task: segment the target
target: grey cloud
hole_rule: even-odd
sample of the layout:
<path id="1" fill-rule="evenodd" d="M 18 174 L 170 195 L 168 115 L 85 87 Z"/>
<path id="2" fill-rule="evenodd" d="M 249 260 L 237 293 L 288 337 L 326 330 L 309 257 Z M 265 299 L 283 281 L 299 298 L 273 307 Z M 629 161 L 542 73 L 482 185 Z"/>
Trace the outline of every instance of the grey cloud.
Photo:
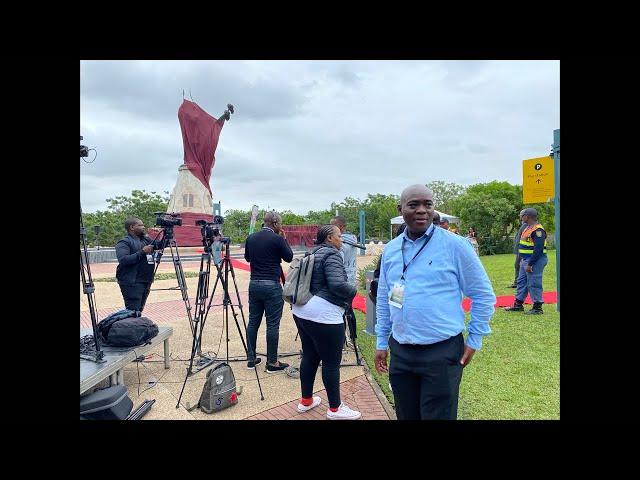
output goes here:
<path id="1" fill-rule="evenodd" d="M 233 103 L 239 115 L 232 117 L 234 121 L 259 120 L 288 117 L 298 114 L 306 99 L 303 90 L 272 77 L 262 77 L 250 82 L 246 77 L 246 68 L 242 63 L 224 62 L 187 62 L 187 69 L 173 62 L 153 62 L 158 68 L 150 68 L 151 62 L 125 62 L 98 61 L 84 62 L 81 83 L 81 93 L 86 101 L 99 99 L 118 109 L 144 117 L 176 119 L 184 90 L 185 99 L 194 101 L 217 119 L 229 103 Z"/>
<path id="2" fill-rule="evenodd" d="M 467 147 L 470 152 L 476 154 L 484 154 L 489 153 L 493 151 L 493 148 L 489 146 L 485 145 L 477 144 L 468 144 Z"/>
<path id="3" fill-rule="evenodd" d="M 358 74 L 345 68 L 339 70 L 334 73 L 334 77 L 343 84 L 347 86 L 355 86 L 359 84 L 362 80 Z"/>
<path id="4" fill-rule="evenodd" d="M 105 207 L 104 198 L 128 193 L 135 188 L 160 191 L 173 189 L 184 152 L 177 114 L 183 89 L 191 87 L 194 101 L 217 117 L 228 101 L 236 104 L 236 113 L 222 131 L 211 181 L 214 199 L 223 201 L 223 210 L 234 208 L 248 209 L 252 204 L 300 213 L 329 207 L 332 201 L 339 202 L 347 196 L 364 199 L 368 193 L 400 193 L 408 184 L 438 180 L 467 184 L 500 180 L 521 183 L 521 160 L 548 154 L 554 128 L 559 128 L 559 62 L 442 62 L 438 61 L 366 62 L 288 62 L 83 62 L 81 73 L 81 126 L 86 144 L 99 148 L 96 163 L 81 167 L 81 195 L 85 211 Z"/>

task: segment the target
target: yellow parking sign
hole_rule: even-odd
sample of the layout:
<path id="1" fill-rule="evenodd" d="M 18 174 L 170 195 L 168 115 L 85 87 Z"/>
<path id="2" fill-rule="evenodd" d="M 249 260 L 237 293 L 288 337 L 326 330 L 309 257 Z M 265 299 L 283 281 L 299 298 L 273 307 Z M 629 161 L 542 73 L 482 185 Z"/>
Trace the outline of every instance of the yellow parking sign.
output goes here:
<path id="1" fill-rule="evenodd" d="M 523 160 L 523 203 L 525 204 L 550 202 L 554 200 L 555 190 L 554 167 L 554 162 L 553 158 L 549 156 L 542 157 Z"/>

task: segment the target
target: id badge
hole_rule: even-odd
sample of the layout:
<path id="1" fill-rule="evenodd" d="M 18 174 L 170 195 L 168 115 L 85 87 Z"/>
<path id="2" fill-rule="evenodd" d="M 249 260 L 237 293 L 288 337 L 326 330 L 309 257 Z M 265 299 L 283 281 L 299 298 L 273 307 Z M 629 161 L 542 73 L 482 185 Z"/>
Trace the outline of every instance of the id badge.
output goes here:
<path id="1" fill-rule="evenodd" d="M 404 296 L 404 291 L 405 285 L 400 282 L 395 282 L 392 288 L 389 292 L 389 304 L 397 308 L 402 309 L 403 302 Z"/>

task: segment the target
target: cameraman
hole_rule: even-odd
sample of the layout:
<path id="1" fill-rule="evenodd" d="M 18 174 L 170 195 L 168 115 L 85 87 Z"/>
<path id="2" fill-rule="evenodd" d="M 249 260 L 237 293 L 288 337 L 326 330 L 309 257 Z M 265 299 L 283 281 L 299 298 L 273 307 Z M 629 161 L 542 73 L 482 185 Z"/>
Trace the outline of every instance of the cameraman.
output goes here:
<path id="1" fill-rule="evenodd" d="M 125 304 L 126 309 L 142 312 L 153 280 L 155 266 L 152 255 L 153 251 L 158 248 L 157 243 L 145 234 L 145 226 L 140 219 L 133 217 L 125 220 L 124 225 L 127 235 L 116 243 L 116 252 L 118 263 L 116 274 L 116 278 L 121 290 Z"/>
<path id="2" fill-rule="evenodd" d="M 250 235 L 246 240 L 244 257 L 246 261 L 250 263 L 249 306 L 249 322 L 247 328 L 248 358 L 247 368 L 252 369 L 262 361 L 256 357 L 256 346 L 258 329 L 262 321 L 263 313 L 266 317 L 267 363 L 265 369 L 267 373 L 276 373 L 284 370 L 290 364 L 279 362 L 277 356 L 279 336 L 279 328 L 284 302 L 280 280 L 281 272 L 281 261 L 291 262 L 293 258 L 293 252 L 288 244 L 283 230 L 281 217 L 274 212 L 266 212 L 264 219 L 264 225 L 261 230 Z"/>

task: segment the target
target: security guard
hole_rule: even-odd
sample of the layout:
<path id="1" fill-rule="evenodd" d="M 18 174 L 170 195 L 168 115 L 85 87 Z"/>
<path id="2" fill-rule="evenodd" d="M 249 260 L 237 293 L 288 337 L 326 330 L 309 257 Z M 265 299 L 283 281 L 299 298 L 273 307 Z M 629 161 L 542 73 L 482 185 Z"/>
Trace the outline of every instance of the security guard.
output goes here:
<path id="1" fill-rule="evenodd" d="M 505 307 L 505 311 L 524 311 L 523 304 L 528 292 L 534 305 L 526 314 L 543 314 L 542 306 L 543 302 L 542 295 L 543 291 L 542 284 L 543 271 L 548 262 L 547 255 L 547 234 L 543 227 L 538 221 L 537 211 L 532 208 L 525 208 L 522 213 L 522 218 L 527 224 L 520 237 L 518 253 L 521 257 L 519 274 L 517 280 L 517 289 L 515 301 L 512 307 Z"/>

